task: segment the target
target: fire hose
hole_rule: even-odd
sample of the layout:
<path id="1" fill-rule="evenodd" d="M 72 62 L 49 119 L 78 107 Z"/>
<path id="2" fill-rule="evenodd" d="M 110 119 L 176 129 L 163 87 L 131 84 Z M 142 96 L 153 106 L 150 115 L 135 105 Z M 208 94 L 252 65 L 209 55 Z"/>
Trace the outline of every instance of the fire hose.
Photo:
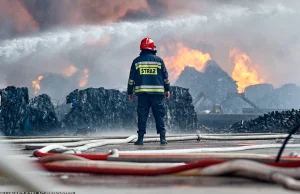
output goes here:
<path id="1" fill-rule="evenodd" d="M 262 140 L 279 139 L 283 139 L 287 137 L 288 136 L 284 134 L 272 135 L 258 135 L 236 136 L 212 136 L 202 135 L 198 134 L 198 135 L 183 136 L 175 137 L 167 137 L 167 141 L 186 141 L 195 140 L 199 141 L 204 140 L 221 140 L 225 141 L 232 140 Z M 137 136 L 136 135 L 128 137 L 126 140 L 115 139 L 103 140 L 104 139 L 98 140 L 91 140 L 75 142 L 64 143 L 60 143 L 60 145 L 67 147 L 73 147 L 78 146 L 80 147 L 72 148 L 81 151 L 85 151 L 91 148 L 114 144 L 125 143 L 132 143 L 136 140 Z M 28 144 L 24 147 L 28 150 L 40 149 L 41 148 L 52 144 L 44 143 L 46 144 Z M 148 138 L 144 139 L 145 144 L 146 143 L 153 142 L 158 142 L 161 140 L 158 138 Z M 128 140 L 131 139 L 130 141 Z M 66 149 L 68 148 L 63 148 Z"/>
<path id="2" fill-rule="evenodd" d="M 239 176 L 276 183 L 292 190 L 300 190 L 300 182 L 293 178 L 300 178 L 300 161 L 285 163 L 273 163 L 262 164 L 257 162 L 245 160 L 235 160 L 231 161 L 217 160 L 206 160 L 198 161 L 186 164 L 141 164 L 125 162 L 92 161 L 79 159 L 67 159 L 58 161 L 52 160 L 45 160 L 46 156 L 41 164 L 42 167 L 50 171 L 57 172 L 81 172 L 97 174 L 124 175 L 153 176 L 168 175 L 191 176 L 215 176 L 230 175 Z M 296 168 L 289 168 L 291 163 L 295 163 L 291 166 L 299 166 Z"/>
<path id="3" fill-rule="evenodd" d="M 220 148 L 183 149 L 179 150 L 145 150 L 141 152 L 133 151 L 117 151 L 115 150 L 106 154 L 75 154 L 71 155 L 48 153 L 50 151 L 54 149 L 63 149 L 74 152 L 83 151 L 90 148 L 111 144 L 128 143 L 136 139 L 136 136 L 131 136 L 125 139 L 117 140 L 113 139 L 109 140 L 97 140 L 95 139 L 86 141 L 87 144 L 82 144 L 78 147 L 70 148 L 60 145 L 52 144 L 34 152 L 34 156 L 41 157 L 46 162 L 42 164 L 42 167 L 50 171 L 61 172 L 83 172 L 107 174 L 118 174 L 118 173 L 130 175 L 130 174 L 141 175 L 154 176 L 171 174 L 178 175 L 189 175 L 189 174 L 210 176 L 209 172 L 206 175 L 204 169 L 224 164 L 235 161 L 233 156 L 225 155 L 219 155 L 218 159 L 214 154 L 210 155 L 211 160 L 205 160 L 205 156 L 199 158 L 199 153 L 206 152 L 222 152 L 243 150 L 252 149 L 261 149 L 281 146 L 277 144 L 274 145 L 270 144 L 263 145 Z M 296 159 L 296 161 L 289 161 L 281 162 L 276 164 L 265 161 L 262 167 L 269 166 L 273 166 L 269 171 L 260 171 L 265 177 L 267 173 L 271 179 L 266 181 L 272 181 L 285 186 L 290 189 L 299 189 L 299 182 L 293 178 L 299 178 L 289 171 L 287 172 L 276 168 L 290 167 L 291 170 L 299 174 L 299 170 L 296 168 L 291 168 L 300 166 L 298 158 L 288 157 L 282 157 L 289 159 Z M 146 164 L 132 163 L 133 167 L 128 164 L 126 167 L 124 162 L 116 162 L 115 165 L 110 161 L 91 161 L 86 159 L 97 160 L 109 160 L 115 158 L 129 157 L 167 155 L 174 158 L 176 154 L 187 158 L 192 157 L 192 160 L 185 164 L 179 161 L 170 163 L 166 163 L 152 164 Z M 231 173 L 235 175 L 248 176 L 255 174 L 257 172 L 250 169 L 243 170 L 242 167 L 245 163 L 239 166 L 241 169 L 232 169 L 232 171 L 220 172 L 220 175 Z M 157 138 L 149 138 L 144 140 L 146 140 L 150 142 L 160 140 Z M 198 156 L 193 158 L 189 153 L 198 153 Z M 183 139 L 195 138 L 195 136 L 184 136 Z M 221 136 L 212 136 L 208 138 L 220 139 Z M 296 144 L 286 146 L 289 147 L 299 147 L 300 145 Z M 51 157 L 55 157 L 47 161 L 45 156 Z M 104 163 L 100 164 L 97 162 L 105 162 L 107 167 L 103 166 Z M 262 180 L 262 178 L 253 176 L 252 178 L 254 178 Z M 247 157 L 252 158 L 248 155 L 240 156 L 241 157 Z M 261 156 L 262 159 L 268 159 L 268 157 Z M 222 140 L 227 138 L 226 136 L 222 136 Z M 270 170 L 277 172 L 270 174 Z M 241 140 L 246 137 L 240 136 Z M 195 161 L 195 159 L 200 159 L 200 161 Z M 240 138 L 236 136 L 235 140 Z M 61 157 L 65 157 L 65 159 L 61 159 Z M 277 136 L 276 139 L 281 138 Z"/>
<path id="4" fill-rule="evenodd" d="M 251 150 L 256 149 L 277 148 L 281 147 L 281 144 L 265 144 L 263 145 L 256 145 L 246 146 L 232 147 L 212 148 L 200 148 L 186 149 L 166 150 L 144 150 L 124 151 L 119 151 L 119 154 L 136 154 L 136 155 L 140 154 L 144 155 L 145 154 L 168 154 L 168 153 L 172 154 L 193 153 L 214 152 L 221 152 L 238 151 Z M 47 155 L 49 155 L 49 151 L 56 149 L 60 149 L 72 151 L 76 154 L 79 151 L 78 148 L 69 148 L 62 146 L 53 144 L 45 147 L 39 150 L 36 150 L 34 153 L 35 156 L 40 157 Z M 287 147 L 292 148 L 299 148 L 300 144 L 290 144 L 292 145 L 287 145 Z"/>
<path id="5" fill-rule="evenodd" d="M 63 146 L 54 144 L 45 147 L 41 149 L 37 150 L 32 154 L 37 157 L 42 157 L 46 156 L 55 155 L 55 153 L 49 153 L 49 151 L 57 149 L 66 150 L 70 151 L 64 153 L 82 157 L 87 159 L 94 160 L 124 161 L 145 162 L 189 162 L 206 158 L 215 158 L 228 160 L 231 159 L 255 159 L 258 161 L 273 161 L 276 156 L 272 156 L 253 154 L 246 154 L 218 153 L 204 153 L 207 152 L 218 152 L 239 151 L 251 149 L 261 149 L 279 147 L 282 145 L 278 144 L 271 144 L 248 146 L 231 147 L 215 148 L 206 148 L 188 149 L 166 150 L 152 150 L 130 151 L 121 151 L 114 149 L 108 153 L 100 154 L 83 154 L 76 149 L 72 150 Z M 297 160 L 300 158 L 296 156 L 284 156 L 283 159 L 284 161 L 289 160 Z M 300 147 L 300 144 L 292 144 L 287 147 Z M 127 139 L 128 141 L 131 139 Z"/>

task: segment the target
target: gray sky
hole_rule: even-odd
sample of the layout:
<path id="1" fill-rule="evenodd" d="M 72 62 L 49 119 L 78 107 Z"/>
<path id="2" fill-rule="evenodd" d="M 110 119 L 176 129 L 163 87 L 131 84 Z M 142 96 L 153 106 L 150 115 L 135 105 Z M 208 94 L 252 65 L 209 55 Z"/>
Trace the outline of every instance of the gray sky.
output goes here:
<path id="1" fill-rule="evenodd" d="M 0 2 L 1 6 L 0 11 L 1 36 L 0 47 L 0 86 L 8 85 L 31 86 L 31 81 L 41 75 L 52 73 L 61 75 L 71 65 L 78 69 L 77 74 L 72 78 L 65 77 L 70 82 L 74 82 L 84 76 L 84 68 L 89 70 L 88 82 L 87 87 L 125 88 L 127 83 L 129 68 L 133 59 L 138 55 L 140 40 L 146 36 L 152 37 L 156 42 L 158 49 L 167 45 L 175 49 L 170 49 L 162 57 L 173 56 L 176 52 L 176 43 L 182 42 L 186 47 L 209 53 L 214 60 L 226 71 L 231 74 L 233 65 L 228 56 L 231 48 L 238 48 L 247 53 L 258 67 L 259 75 L 267 82 L 279 86 L 286 83 L 293 83 L 300 84 L 299 72 L 300 68 L 298 63 L 300 46 L 299 37 L 300 32 L 299 21 L 300 2 L 295 0 L 283 1 L 274 0 L 270 1 L 257 0 L 253 1 L 221 0 L 206 1 L 190 0 L 183 1 L 179 0 L 151 0 L 135 1 L 103 0 L 94 5 L 92 0 L 87 0 L 85 5 L 76 0 L 71 3 L 67 0 L 58 1 L 54 0 L 50 3 L 41 4 L 42 1 L 20 1 L 12 6 L 21 7 L 26 10 L 17 16 L 3 9 L 10 2 L 6 0 Z M 72 84 L 64 90 L 68 93 L 77 87 L 78 83 Z M 29 3 L 35 3 L 34 9 Z M 64 10 L 68 8 L 68 13 Z"/>

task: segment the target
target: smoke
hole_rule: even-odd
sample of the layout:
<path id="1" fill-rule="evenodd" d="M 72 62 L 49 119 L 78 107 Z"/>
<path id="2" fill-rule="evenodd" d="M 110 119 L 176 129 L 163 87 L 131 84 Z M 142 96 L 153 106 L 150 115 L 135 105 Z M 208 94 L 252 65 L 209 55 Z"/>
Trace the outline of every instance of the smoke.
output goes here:
<path id="1" fill-rule="evenodd" d="M 79 71 L 67 79 L 71 82 L 77 82 L 64 90 L 66 94 L 80 85 L 77 81 L 85 69 L 90 70 L 86 87 L 126 88 L 130 65 L 132 61 L 139 53 L 139 44 L 141 39 L 147 36 L 153 37 L 158 47 L 159 53 L 162 57 L 176 55 L 176 45 L 179 41 L 189 48 L 208 52 L 213 60 L 217 61 L 224 70 L 231 74 L 234 67 L 228 59 L 230 49 L 238 48 L 247 53 L 258 66 L 258 71 L 264 80 L 277 86 L 290 82 L 300 84 L 300 78 L 297 73 L 300 68 L 298 64 L 299 57 L 298 52 L 300 46 L 299 37 L 300 28 L 297 24 L 297 19 L 300 15 L 300 1 L 274 1 L 258 0 L 254 1 L 192 0 L 185 1 L 177 0 L 104 0 L 100 1 L 94 0 L 1 0 L 0 5 L 1 26 L 0 35 L 0 85 L 31 86 L 31 81 L 35 79 L 40 75 L 53 74 L 65 77 L 64 72 L 69 67 L 74 65 Z M 54 94 L 56 98 L 62 98 L 65 94 Z"/>
<path id="2" fill-rule="evenodd" d="M 2 0 L 0 3 L 0 26 L 1 24 L 0 33 L 0 38 L 3 37 L 8 37 L 12 35 L 24 33 L 25 34 L 34 32 L 38 30 L 38 25 L 29 12 L 26 8 L 25 8 L 23 3 L 17 0 Z"/>

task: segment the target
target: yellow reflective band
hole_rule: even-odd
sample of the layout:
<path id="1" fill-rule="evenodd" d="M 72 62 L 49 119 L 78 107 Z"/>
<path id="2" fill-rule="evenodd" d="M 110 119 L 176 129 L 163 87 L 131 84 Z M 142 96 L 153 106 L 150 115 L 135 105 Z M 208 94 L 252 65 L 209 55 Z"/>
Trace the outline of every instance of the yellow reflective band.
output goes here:
<path id="1" fill-rule="evenodd" d="M 150 88 L 142 88 L 140 89 L 135 89 L 135 93 L 144 92 L 164 92 L 164 89 Z"/>
<path id="2" fill-rule="evenodd" d="M 133 85 L 133 83 L 128 82 L 128 85 Z"/>
<path id="3" fill-rule="evenodd" d="M 166 84 L 170 84 L 170 82 L 168 81 L 166 82 L 164 83 Z"/>
<path id="4" fill-rule="evenodd" d="M 154 65 L 146 64 L 148 65 L 144 64 L 146 65 L 138 65 L 137 64 L 136 69 L 143 68 L 156 68 L 161 69 L 161 66 L 159 65 Z"/>

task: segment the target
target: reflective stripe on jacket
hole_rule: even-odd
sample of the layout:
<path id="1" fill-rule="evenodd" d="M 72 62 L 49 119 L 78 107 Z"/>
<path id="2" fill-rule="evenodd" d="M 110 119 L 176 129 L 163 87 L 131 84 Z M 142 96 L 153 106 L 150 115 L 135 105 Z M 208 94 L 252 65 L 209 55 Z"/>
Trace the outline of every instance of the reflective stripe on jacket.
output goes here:
<path id="1" fill-rule="evenodd" d="M 163 95 L 165 91 L 170 91 L 170 83 L 168 77 L 168 73 L 163 60 L 157 56 L 155 51 L 147 50 L 142 50 L 139 57 L 133 60 L 131 67 L 128 83 L 128 87 L 127 90 L 128 94 L 134 94 L 139 95 L 143 93 L 152 94 L 161 94 Z"/>

